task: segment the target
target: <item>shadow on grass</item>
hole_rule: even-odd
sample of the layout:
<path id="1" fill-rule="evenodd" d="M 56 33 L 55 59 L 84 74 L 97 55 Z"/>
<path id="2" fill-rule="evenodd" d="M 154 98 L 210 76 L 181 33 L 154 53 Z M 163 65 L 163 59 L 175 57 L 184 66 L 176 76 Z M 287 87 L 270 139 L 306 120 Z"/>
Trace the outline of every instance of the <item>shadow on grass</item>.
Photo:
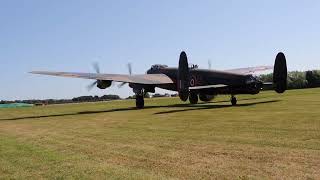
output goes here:
<path id="1" fill-rule="evenodd" d="M 229 105 L 225 105 L 207 104 L 191 105 L 183 106 L 186 107 L 193 107 L 189 109 L 177 109 L 168 111 L 164 111 L 155 113 L 153 114 L 164 114 L 173 113 L 189 111 L 199 110 L 210 109 L 226 108 L 231 107 L 242 107 L 255 105 L 259 104 L 263 104 L 277 102 L 281 100 L 270 100 L 268 101 L 257 102 L 249 103 L 239 104 L 235 106 Z"/>
<path id="2" fill-rule="evenodd" d="M 164 114 L 180 112 L 199 110 L 208 109 L 214 109 L 221 108 L 234 107 L 231 105 L 222 105 L 214 104 L 218 102 L 207 102 L 209 103 L 199 104 L 194 104 L 196 105 L 190 104 L 177 104 L 164 106 L 145 106 L 144 109 L 168 108 L 183 108 L 181 109 L 174 109 L 174 110 L 158 112 L 154 113 L 155 115 L 160 114 Z M 138 109 L 134 107 L 131 107 L 127 108 L 122 108 L 105 110 L 93 111 L 85 111 L 70 113 L 61 114 L 45 115 L 23 117 L 0 119 L 0 121 L 13 120 L 19 120 L 36 119 L 52 117 L 71 116 L 77 115 L 94 114 L 104 113 L 115 112 L 121 112 L 138 110 Z M 267 101 L 256 102 L 250 103 L 245 103 L 237 105 L 235 106 L 238 107 L 249 106 L 268 103 L 278 102 L 280 100 L 269 100 Z M 230 102 L 228 101 L 218 101 L 221 102 Z M 244 100 L 246 99 L 241 99 Z"/>

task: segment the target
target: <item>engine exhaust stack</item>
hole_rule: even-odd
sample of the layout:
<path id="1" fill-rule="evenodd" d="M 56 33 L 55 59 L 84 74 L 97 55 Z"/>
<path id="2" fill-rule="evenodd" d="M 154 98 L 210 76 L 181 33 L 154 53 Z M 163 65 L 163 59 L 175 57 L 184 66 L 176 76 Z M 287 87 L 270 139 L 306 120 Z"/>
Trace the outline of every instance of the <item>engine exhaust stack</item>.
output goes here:
<path id="1" fill-rule="evenodd" d="M 278 93 L 284 93 L 287 88 L 287 69 L 286 58 L 284 54 L 285 53 L 279 52 L 276 57 L 274 66 L 273 77 L 273 84 L 274 90 Z"/>
<path id="2" fill-rule="evenodd" d="M 182 101 L 186 101 L 188 99 L 189 95 L 189 85 L 190 75 L 188 61 L 186 53 L 183 51 L 182 51 L 179 58 L 179 62 L 177 78 L 177 88 L 179 96 Z"/>

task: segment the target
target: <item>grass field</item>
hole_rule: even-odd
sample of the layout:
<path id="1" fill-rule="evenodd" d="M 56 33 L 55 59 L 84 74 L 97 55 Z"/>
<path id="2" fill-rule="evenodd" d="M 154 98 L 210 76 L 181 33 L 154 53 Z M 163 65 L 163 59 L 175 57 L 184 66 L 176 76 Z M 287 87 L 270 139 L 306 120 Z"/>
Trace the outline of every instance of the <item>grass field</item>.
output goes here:
<path id="1" fill-rule="evenodd" d="M 201 179 L 320 179 L 320 89 L 286 91 L 282 96 L 272 92 L 266 92 L 253 96 L 238 96 L 238 106 L 231 108 L 228 96 L 220 96 L 213 103 L 201 104 L 191 106 L 181 102 L 176 98 L 152 99 L 146 101 L 146 109 L 140 110 L 134 110 L 135 101 L 120 101 L 96 103 L 58 105 L 40 107 L 9 109 L 0 109 L 0 179 L 38 179 L 42 178 L 61 179 Z"/>

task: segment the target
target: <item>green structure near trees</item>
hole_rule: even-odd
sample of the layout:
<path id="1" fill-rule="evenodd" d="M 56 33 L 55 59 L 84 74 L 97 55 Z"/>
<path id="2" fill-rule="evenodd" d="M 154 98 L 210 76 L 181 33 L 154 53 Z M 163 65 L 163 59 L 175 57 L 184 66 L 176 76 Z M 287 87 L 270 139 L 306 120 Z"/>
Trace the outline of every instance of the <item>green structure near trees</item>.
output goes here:
<path id="1" fill-rule="evenodd" d="M 10 104 L 0 104 L 0 108 L 13 108 L 26 107 L 30 107 L 35 106 L 33 104 L 21 103 L 12 103 Z"/>

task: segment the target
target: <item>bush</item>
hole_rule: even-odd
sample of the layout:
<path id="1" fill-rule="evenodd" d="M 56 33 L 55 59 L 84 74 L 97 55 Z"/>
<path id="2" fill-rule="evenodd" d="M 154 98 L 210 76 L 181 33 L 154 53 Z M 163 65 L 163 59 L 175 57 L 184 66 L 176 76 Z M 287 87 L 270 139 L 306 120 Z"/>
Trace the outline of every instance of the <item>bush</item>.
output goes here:
<path id="1" fill-rule="evenodd" d="M 288 89 L 298 89 L 312 87 L 320 87 L 320 71 L 318 70 L 314 70 L 312 71 L 303 72 L 297 71 L 293 71 L 288 73 Z M 259 79 L 264 82 L 273 82 L 273 73 L 271 73 L 269 74 L 260 75 L 259 78 Z"/>

